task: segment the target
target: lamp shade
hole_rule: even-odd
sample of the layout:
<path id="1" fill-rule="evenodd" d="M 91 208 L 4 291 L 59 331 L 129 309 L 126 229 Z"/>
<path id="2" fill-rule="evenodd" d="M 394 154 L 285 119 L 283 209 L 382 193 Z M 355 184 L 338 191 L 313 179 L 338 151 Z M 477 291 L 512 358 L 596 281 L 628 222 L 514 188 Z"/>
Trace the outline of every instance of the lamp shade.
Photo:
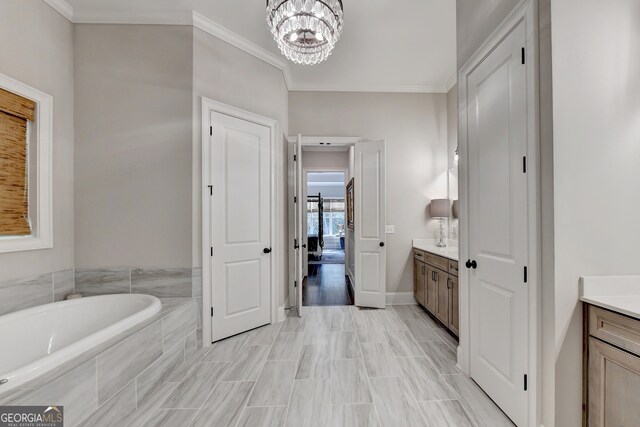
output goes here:
<path id="1" fill-rule="evenodd" d="M 436 218 L 450 218 L 450 208 L 451 204 L 449 199 L 435 199 L 431 201 L 430 209 L 430 213 L 431 217 Z"/>

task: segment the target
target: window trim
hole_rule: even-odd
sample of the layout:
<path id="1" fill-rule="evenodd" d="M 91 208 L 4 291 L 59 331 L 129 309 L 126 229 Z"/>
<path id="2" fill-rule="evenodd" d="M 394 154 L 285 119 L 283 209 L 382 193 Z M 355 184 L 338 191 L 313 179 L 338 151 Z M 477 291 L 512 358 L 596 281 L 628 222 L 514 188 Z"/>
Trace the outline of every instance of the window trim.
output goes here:
<path id="1" fill-rule="evenodd" d="M 28 236 L 10 236 L 0 237 L 0 253 L 6 253 L 53 248 L 52 184 L 53 179 L 52 174 L 53 106 L 53 97 L 5 75 L 0 74 L 0 87 L 6 90 L 36 102 L 35 139 L 37 158 L 37 180 L 35 187 L 37 204 L 34 210 L 30 205 L 30 219 L 35 233 Z"/>

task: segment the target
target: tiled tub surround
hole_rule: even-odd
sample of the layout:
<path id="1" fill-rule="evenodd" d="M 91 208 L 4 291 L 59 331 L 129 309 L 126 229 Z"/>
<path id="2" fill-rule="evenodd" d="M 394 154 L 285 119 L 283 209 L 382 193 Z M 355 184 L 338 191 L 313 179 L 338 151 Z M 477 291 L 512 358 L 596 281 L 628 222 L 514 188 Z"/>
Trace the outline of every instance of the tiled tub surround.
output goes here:
<path id="1" fill-rule="evenodd" d="M 72 293 L 74 289 L 74 270 L 70 269 L 53 273 L 48 273 L 22 279 L 4 281 L 0 282 L 0 315 L 6 314 L 17 311 L 36 306 L 63 300 L 67 294 Z"/>
<path id="2" fill-rule="evenodd" d="M 174 383 L 180 380 L 199 352 L 197 344 L 196 300 L 192 298 L 163 298 L 161 311 L 151 318 L 67 363 L 54 372 L 44 375 L 5 395 L 0 395 L 0 404 L 35 405 L 61 404 L 65 407 L 65 426 L 141 425 L 135 420 L 166 397 L 173 388 Z"/>

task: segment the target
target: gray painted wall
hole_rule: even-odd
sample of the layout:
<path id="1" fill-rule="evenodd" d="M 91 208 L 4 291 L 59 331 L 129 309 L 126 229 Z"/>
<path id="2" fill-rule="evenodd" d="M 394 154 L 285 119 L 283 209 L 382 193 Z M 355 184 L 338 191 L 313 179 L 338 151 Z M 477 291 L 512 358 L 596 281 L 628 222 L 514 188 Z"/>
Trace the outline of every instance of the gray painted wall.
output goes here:
<path id="1" fill-rule="evenodd" d="M 412 292 L 412 274 L 411 241 L 417 238 L 436 238 L 437 223 L 429 219 L 427 207 L 431 199 L 445 197 L 447 192 L 446 170 L 447 166 L 447 94 L 340 93 L 334 92 L 290 92 L 289 97 L 291 134 L 343 136 L 360 136 L 366 139 L 385 139 L 387 144 L 387 224 L 396 225 L 396 233 L 387 236 L 387 292 Z"/>
<path id="2" fill-rule="evenodd" d="M 0 73 L 1 73 L 53 96 L 53 245 L 51 249 L 0 254 L 0 282 L 74 268 L 74 216 L 73 205 L 74 181 L 73 158 L 74 127 L 73 110 L 74 106 L 73 91 L 73 25 L 44 2 L 39 0 L 1 1 L 0 4 L 0 55 Z M 26 32 L 25 23 L 30 23 Z"/>
<path id="3" fill-rule="evenodd" d="M 473 54 L 491 34 L 509 13 L 515 7 L 519 0 L 457 0 L 457 52 L 458 68 L 461 68 Z"/>
<path id="4" fill-rule="evenodd" d="M 75 152 L 76 268 L 105 267 L 191 267 L 192 103 L 192 28 L 186 26 L 122 25 L 76 25 L 74 42 L 75 66 L 76 143 Z"/>

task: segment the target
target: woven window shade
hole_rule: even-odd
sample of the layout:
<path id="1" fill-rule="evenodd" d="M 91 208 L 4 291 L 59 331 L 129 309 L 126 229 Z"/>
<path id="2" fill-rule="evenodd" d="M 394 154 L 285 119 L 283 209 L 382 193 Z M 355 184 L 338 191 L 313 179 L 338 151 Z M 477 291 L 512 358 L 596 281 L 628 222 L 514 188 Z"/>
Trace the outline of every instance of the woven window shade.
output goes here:
<path id="1" fill-rule="evenodd" d="M 27 235 L 31 234 L 29 219 L 27 166 L 27 130 L 28 122 L 35 118 L 35 103 L 32 101 L 7 91 L 0 89 L 0 236 L 8 236 Z"/>

